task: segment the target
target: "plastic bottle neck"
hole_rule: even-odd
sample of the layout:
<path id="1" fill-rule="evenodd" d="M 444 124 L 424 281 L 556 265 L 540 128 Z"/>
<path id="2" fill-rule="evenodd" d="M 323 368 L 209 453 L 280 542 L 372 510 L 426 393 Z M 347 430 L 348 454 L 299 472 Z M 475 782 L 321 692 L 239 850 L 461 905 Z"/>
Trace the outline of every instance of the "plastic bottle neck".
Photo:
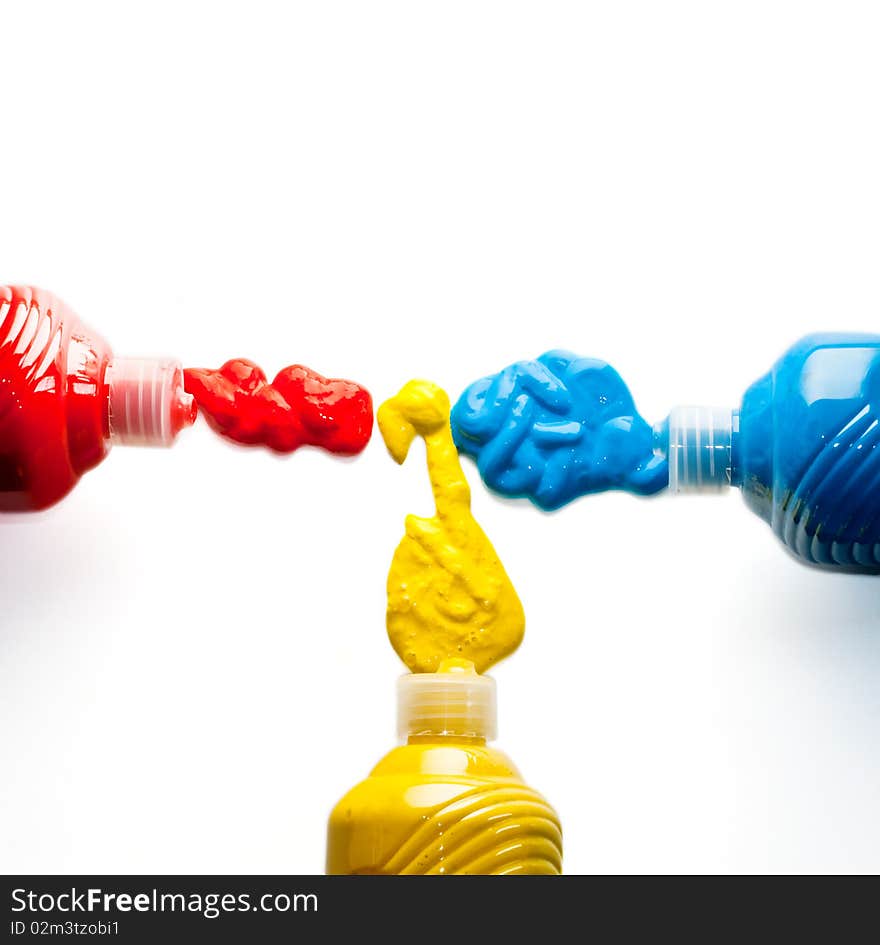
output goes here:
<path id="1" fill-rule="evenodd" d="M 194 399 L 185 389 L 182 364 L 171 359 L 130 359 L 114 357 L 108 364 L 105 375 L 108 410 L 108 424 L 111 440 L 114 444 L 148 447 L 170 447 L 181 431 L 195 422 L 197 409 Z"/>
<path id="2" fill-rule="evenodd" d="M 494 740 L 497 736 L 497 701 L 495 680 L 490 677 L 470 671 L 453 669 L 436 673 L 413 673 L 401 677 L 398 682 L 398 733 L 401 740 L 415 743 L 442 740 L 462 741 L 479 744 Z"/>
<path id="3" fill-rule="evenodd" d="M 488 744 L 486 738 L 482 737 L 453 734 L 444 734 L 416 735 L 409 735 L 405 740 L 406 745 L 430 745 L 445 744 L 451 746 L 461 746 L 484 747 Z"/>
<path id="4" fill-rule="evenodd" d="M 739 428 L 740 411 L 727 408 L 700 406 L 676 406 L 670 413 L 669 417 L 655 428 L 655 454 L 667 458 L 669 473 L 669 491 L 673 493 L 716 493 L 736 484 L 734 455 Z"/>

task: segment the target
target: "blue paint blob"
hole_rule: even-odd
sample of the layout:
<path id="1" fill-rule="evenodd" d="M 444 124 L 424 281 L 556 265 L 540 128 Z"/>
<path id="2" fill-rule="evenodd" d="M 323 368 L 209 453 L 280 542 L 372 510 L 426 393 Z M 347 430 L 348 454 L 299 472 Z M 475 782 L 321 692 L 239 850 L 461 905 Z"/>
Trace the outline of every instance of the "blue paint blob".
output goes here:
<path id="1" fill-rule="evenodd" d="M 613 489 L 622 489 L 644 495 L 656 493 L 668 484 L 666 460 L 653 454 L 653 429 L 638 413 L 626 384 L 614 368 L 600 360 L 579 357 L 567 351 L 553 350 L 535 360 L 518 362 L 469 386 L 451 412 L 453 435 L 460 451 L 475 458 L 481 477 L 491 489 L 508 497 L 526 497 L 545 510 L 556 510 L 582 495 Z"/>

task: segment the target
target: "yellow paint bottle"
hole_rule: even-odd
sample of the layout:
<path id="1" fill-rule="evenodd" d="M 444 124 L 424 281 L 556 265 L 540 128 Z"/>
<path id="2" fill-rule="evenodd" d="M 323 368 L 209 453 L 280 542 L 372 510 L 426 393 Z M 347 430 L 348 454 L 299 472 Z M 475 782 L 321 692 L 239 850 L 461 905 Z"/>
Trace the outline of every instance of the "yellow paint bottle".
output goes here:
<path id="1" fill-rule="evenodd" d="M 327 873 L 334 874 L 560 874 L 562 866 L 561 827 L 554 811 L 540 794 L 527 786 L 508 756 L 487 745 L 496 735 L 496 690 L 493 678 L 475 673 L 472 665 L 460 659 L 441 662 L 438 672 L 403 675 L 398 685 L 398 729 L 405 743 L 388 754 L 363 781 L 342 798 L 331 814 L 328 833 Z"/>
<path id="2" fill-rule="evenodd" d="M 481 673 L 516 650 L 524 634 L 525 620 L 522 604 L 493 546 L 471 513 L 469 486 L 460 465 L 450 428 L 448 396 L 429 381 L 413 380 L 379 408 L 378 423 L 390 454 L 402 464 L 416 435 L 423 438 L 436 511 L 432 517 L 407 516 L 404 535 L 394 555 L 388 577 L 387 631 L 394 649 L 412 672 L 399 680 L 399 734 L 405 743 L 386 756 L 365 780 L 348 793 L 335 808 L 329 822 L 327 871 L 332 874 L 560 874 L 562 861 L 561 832 L 557 816 L 541 795 L 526 785 L 509 758 L 486 744 L 496 736 L 495 681 Z"/>

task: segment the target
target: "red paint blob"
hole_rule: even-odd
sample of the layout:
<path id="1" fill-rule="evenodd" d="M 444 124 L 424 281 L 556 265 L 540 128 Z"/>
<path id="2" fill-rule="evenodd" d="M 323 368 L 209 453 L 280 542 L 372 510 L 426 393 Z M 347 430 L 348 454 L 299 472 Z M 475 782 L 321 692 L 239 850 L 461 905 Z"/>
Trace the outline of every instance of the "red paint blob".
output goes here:
<path id="1" fill-rule="evenodd" d="M 219 434 L 241 444 L 262 445 L 281 453 L 289 453 L 304 445 L 314 445 L 338 454 L 357 454 L 369 443 L 373 424 L 372 400 L 368 391 L 352 381 L 326 378 L 301 365 L 294 365 L 281 370 L 270 385 L 261 367 L 246 359 L 232 359 L 218 370 L 190 369 L 185 370 L 185 389 L 193 395 L 208 423 Z"/>

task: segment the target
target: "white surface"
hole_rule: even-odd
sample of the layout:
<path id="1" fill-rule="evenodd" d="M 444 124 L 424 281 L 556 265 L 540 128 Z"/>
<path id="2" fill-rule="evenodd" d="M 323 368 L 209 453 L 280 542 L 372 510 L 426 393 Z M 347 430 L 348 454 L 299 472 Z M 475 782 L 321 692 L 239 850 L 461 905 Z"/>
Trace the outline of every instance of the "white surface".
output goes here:
<path id="1" fill-rule="evenodd" d="M 872 3 L 484 4 L 464 3 L 205 5 L 21 4 L 3 4 L 3 145 L 0 155 L 2 281 L 30 281 L 58 292 L 125 355 L 172 354 L 199 366 L 247 355 L 273 371 L 294 360 L 368 383 L 379 402 L 412 376 L 432 377 L 456 395 L 472 378 L 557 345 L 611 360 L 629 381 L 643 414 L 656 421 L 675 403 L 731 403 L 800 333 L 821 328 L 880 329 L 879 16 Z M 308 872 L 323 869 L 324 823 L 332 803 L 393 745 L 397 662 L 384 636 L 384 577 L 406 513 L 431 508 L 420 451 L 398 469 L 376 439 L 357 462 L 305 450 L 287 460 L 227 447 L 201 426 L 169 453 L 119 449 L 55 511 L 0 525 L 0 868 L 7 871 Z M 498 669 L 501 745 L 557 807 L 565 825 L 567 871 L 880 870 L 880 612 L 877 580 L 817 573 L 793 562 L 737 496 L 644 500 L 616 494 L 583 501 L 554 516 L 488 496 L 469 463 L 476 512 L 521 592 L 529 622 L 522 651 Z"/>

